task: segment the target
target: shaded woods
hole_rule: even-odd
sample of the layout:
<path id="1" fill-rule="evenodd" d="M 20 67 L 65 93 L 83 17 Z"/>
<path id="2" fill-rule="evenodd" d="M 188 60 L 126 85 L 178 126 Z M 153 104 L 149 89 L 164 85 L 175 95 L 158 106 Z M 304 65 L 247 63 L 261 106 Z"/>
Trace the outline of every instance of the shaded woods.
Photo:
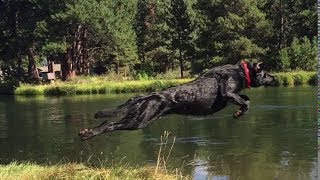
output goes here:
<path id="1" fill-rule="evenodd" d="M 51 1 L 35 0 L 2 0 L 0 5 L 0 65 L 2 73 L 0 80 L 16 80 L 20 82 L 35 83 L 40 82 L 36 67 L 54 63 L 61 64 L 62 79 L 66 80 L 78 75 L 105 74 L 111 72 L 119 73 L 119 67 L 127 67 L 130 71 L 130 75 L 145 74 L 150 77 L 172 70 L 179 70 L 180 77 L 184 77 L 186 71 L 197 74 L 213 66 L 229 63 L 234 63 L 241 59 L 256 59 L 266 62 L 274 71 L 309 70 L 314 71 L 316 67 L 316 0 L 308 0 L 283 1 L 277 0 L 239 0 L 235 1 L 197 0 L 116 0 L 112 1 L 106 0 L 68 0 L 64 1 L 58 0 Z"/>

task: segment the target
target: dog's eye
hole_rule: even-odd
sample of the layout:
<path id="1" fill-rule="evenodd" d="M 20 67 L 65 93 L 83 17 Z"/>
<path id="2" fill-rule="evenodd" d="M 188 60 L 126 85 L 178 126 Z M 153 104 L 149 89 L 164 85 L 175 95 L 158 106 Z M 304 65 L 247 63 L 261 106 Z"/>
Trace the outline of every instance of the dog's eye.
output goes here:
<path id="1" fill-rule="evenodd" d="M 267 74 L 265 73 L 264 72 L 263 78 L 266 78 Z"/>

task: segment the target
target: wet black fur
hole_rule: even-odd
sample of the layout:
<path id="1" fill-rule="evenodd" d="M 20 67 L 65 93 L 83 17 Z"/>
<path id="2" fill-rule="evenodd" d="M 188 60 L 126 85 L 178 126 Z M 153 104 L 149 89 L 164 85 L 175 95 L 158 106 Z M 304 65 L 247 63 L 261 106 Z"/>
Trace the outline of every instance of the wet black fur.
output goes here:
<path id="1" fill-rule="evenodd" d="M 95 114 L 95 118 L 107 117 L 124 116 L 119 122 L 103 122 L 100 126 L 90 129 L 85 129 L 78 134 L 83 141 L 102 133 L 118 130 L 134 130 L 143 128 L 150 124 L 165 114 L 174 113 L 190 115 L 204 115 L 211 114 L 225 108 L 228 102 L 240 106 L 239 110 L 234 114 L 234 118 L 238 118 L 249 110 L 249 98 L 245 95 L 239 95 L 240 91 L 245 88 L 246 84 L 245 75 L 242 67 L 239 63 L 235 65 L 227 65 L 216 67 L 208 71 L 194 80 L 190 82 L 174 87 L 158 92 L 153 93 L 145 96 L 138 96 L 129 100 L 116 108 L 99 111 Z M 252 83 L 251 86 L 255 87 L 263 85 L 274 85 L 276 79 L 263 70 L 263 64 L 252 64 L 249 68 Z"/>

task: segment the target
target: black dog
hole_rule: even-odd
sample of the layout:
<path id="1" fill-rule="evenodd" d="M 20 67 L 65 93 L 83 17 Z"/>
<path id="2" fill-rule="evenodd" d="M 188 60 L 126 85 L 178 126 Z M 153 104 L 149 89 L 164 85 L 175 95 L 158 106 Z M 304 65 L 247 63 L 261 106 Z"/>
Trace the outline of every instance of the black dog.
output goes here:
<path id="1" fill-rule="evenodd" d="M 118 130 L 134 130 L 146 127 L 148 125 L 159 118 L 161 116 L 170 113 L 197 115 L 204 115 L 213 113 L 225 108 L 228 102 L 238 105 L 241 108 L 234 113 L 234 118 L 238 118 L 248 111 L 249 107 L 249 98 L 245 95 L 239 95 L 240 91 L 245 88 L 256 87 L 263 85 L 271 86 L 276 83 L 275 78 L 263 70 L 263 64 L 261 63 L 250 64 L 245 61 L 242 61 L 235 65 L 227 65 L 216 67 L 212 69 L 190 82 L 155 93 L 145 96 L 139 96 L 128 100 L 128 101 L 114 109 L 104 110 L 100 111 L 95 114 L 95 118 L 107 117 L 124 116 L 118 123 L 104 121 L 100 126 L 90 129 L 85 129 L 79 133 L 80 139 L 85 140 L 91 138 L 102 133 Z"/>

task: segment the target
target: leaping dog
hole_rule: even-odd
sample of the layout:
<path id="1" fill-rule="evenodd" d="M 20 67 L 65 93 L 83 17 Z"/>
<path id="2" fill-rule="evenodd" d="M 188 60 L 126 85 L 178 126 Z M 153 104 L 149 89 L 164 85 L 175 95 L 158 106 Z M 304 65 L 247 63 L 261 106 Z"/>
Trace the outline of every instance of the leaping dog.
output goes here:
<path id="1" fill-rule="evenodd" d="M 82 140 L 86 140 L 103 133 L 119 130 L 135 130 L 143 128 L 155 121 L 161 116 L 171 113 L 190 115 L 205 115 L 214 113 L 225 108 L 228 102 L 232 103 L 241 107 L 233 114 L 233 118 L 238 118 L 247 112 L 249 108 L 249 98 L 245 95 L 239 95 L 240 91 L 245 88 L 256 87 L 264 85 L 271 86 L 276 84 L 275 78 L 265 71 L 263 63 L 249 63 L 245 61 L 241 61 L 235 65 L 226 65 L 213 68 L 197 78 L 193 81 L 144 96 L 138 96 L 130 99 L 123 104 L 113 109 L 108 109 L 99 111 L 95 114 L 95 118 L 122 116 L 124 117 L 118 122 L 104 122 L 97 127 L 82 130 L 79 135 Z"/>

